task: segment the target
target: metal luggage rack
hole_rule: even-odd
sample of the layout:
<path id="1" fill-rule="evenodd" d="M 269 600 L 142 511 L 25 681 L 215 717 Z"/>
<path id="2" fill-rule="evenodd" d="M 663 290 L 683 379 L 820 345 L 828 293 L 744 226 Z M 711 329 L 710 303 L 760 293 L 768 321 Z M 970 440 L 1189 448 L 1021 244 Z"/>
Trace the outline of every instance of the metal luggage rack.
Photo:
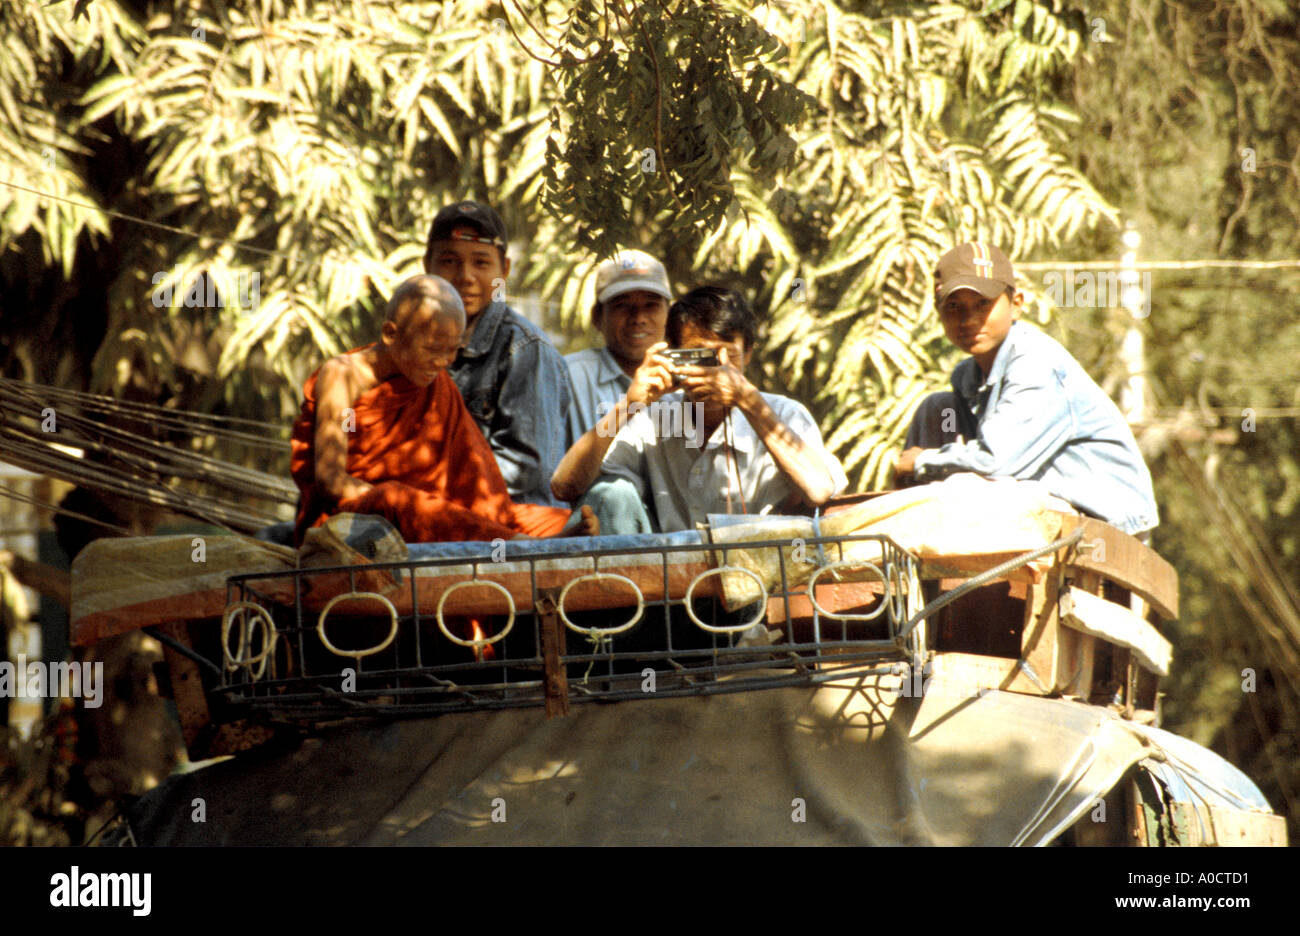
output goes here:
<path id="1" fill-rule="evenodd" d="M 917 558 L 881 534 L 805 538 L 807 560 L 816 567 L 805 584 L 792 587 L 786 571 L 790 539 L 726 544 L 667 545 L 512 556 L 500 564 L 484 557 L 451 557 L 230 576 L 218 650 L 211 641 L 193 650 L 210 674 L 218 674 L 209 697 L 231 719 L 258 713 L 275 721 L 324 721 L 343 716 L 394 716 L 545 706 L 549 714 L 564 714 L 570 703 L 675 697 L 816 684 L 851 677 L 897 673 L 899 662 L 917 662 L 925 647 L 924 629 L 913 618 L 922 601 Z M 695 576 L 681 598 L 650 600 L 631 578 L 606 569 L 629 557 L 658 555 L 659 595 L 668 596 L 669 559 L 684 553 L 711 553 L 722 558 Z M 473 587 L 504 591 L 512 612 L 488 618 L 483 631 L 454 633 L 442 607 L 453 590 Z M 726 571 L 746 574 L 758 582 L 763 598 L 729 613 L 718 598 L 695 596 L 697 585 Z M 568 613 L 566 602 L 572 589 L 597 580 L 615 580 L 629 592 L 626 606 Z M 832 610 L 822 607 L 812 586 L 879 581 L 880 597 L 870 604 Z M 421 608 L 416 572 L 450 566 L 470 566 L 473 574 L 444 591 L 436 609 Z M 772 550 L 779 564 L 780 589 L 769 592 L 757 575 L 729 562 L 730 553 Z M 303 606 L 308 580 L 346 573 L 349 590 L 333 596 L 318 614 Z M 591 571 L 574 573 L 562 588 L 538 588 L 538 564 L 591 558 Z M 532 608 L 516 608 L 507 588 L 494 579 L 526 563 Z M 357 575 L 391 570 L 401 583 L 385 595 L 357 590 Z M 347 600 L 375 602 L 377 617 L 353 615 L 330 623 L 333 608 Z M 846 558 L 843 545 L 879 542 L 880 562 Z M 293 579 L 292 607 L 265 594 L 266 582 Z M 377 638 L 370 646 L 336 646 L 345 628 Z M 785 624 L 767 629 L 771 598 L 782 602 Z M 391 600 L 409 588 L 410 613 L 400 614 Z M 811 615 L 800 616 L 791 604 L 811 603 Z"/>

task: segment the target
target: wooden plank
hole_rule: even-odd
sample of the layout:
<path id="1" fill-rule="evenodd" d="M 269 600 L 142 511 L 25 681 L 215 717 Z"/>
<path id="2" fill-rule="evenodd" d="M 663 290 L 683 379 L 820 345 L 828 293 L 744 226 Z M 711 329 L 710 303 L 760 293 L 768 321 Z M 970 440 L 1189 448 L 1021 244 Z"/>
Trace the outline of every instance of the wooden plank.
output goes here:
<path id="1" fill-rule="evenodd" d="M 541 625 L 541 635 L 544 675 L 545 709 L 547 719 L 569 715 L 569 689 L 566 669 L 560 660 L 566 653 L 566 630 L 559 618 L 557 607 L 559 589 L 545 589 L 540 591 L 536 606 Z"/>
<path id="2" fill-rule="evenodd" d="M 1080 644 L 1079 664 L 1080 674 L 1077 683 L 1072 685 L 1070 692 L 1089 704 L 1096 680 L 1097 662 L 1099 642 L 1096 638 L 1069 628 L 1062 628 L 1062 632 L 1071 635 L 1071 640 L 1077 639 Z M 1096 595 L 1102 587 L 1100 576 L 1092 572 L 1079 572 L 1076 587 Z"/>
<path id="3" fill-rule="evenodd" d="M 1097 519 L 1063 514 L 1062 537 L 1082 525 L 1084 532 L 1083 538 L 1070 557 L 1068 568 L 1093 571 L 1137 593 L 1165 619 L 1177 619 L 1179 606 L 1178 576 L 1173 567 L 1156 553 L 1136 539 Z"/>
<path id="4" fill-rule="evenodd" d="M 1247 846 L 1286 847 L 1288 841 L 1285 818 L 1274 814 L 1240 810 L 1214 805 L 1209 806 L 1181 801 L 1171 801 L 1168 806 L 1169 821 L 1176 844 L 1180 846 L 1218 846 L 1222 847 Z"/>
<path id="5" fill-rule="evenodd" d="M 1063 627 L 1058 631 L 1059 657 L 1057 665 L 1058 678 L 1057 687 L 1063 695 L 1075 696 L 1086 701 L 1091 693 L 1093 666 L 1095 654 L 1096 638 L 1068 627 Z"/>
<path id="6" fill-rule="evenodd" d="M 1040 696 L 1047 694 L 1025 674 L 1020 665 L 1021 660 L 956 652 L 936 653 L 931 663 L 931 673 L 957 685 L 964 684 L 973 691 L 980 689 L 996 689 L 1024 694 Z"/>
<path id="7" fill-rule="evenodd" d="M 1172 644 L 1150 624 L 1127 608 L 1088 593 L 1081 589 L 1068 587 L 1062 591 L 1060 602 L 1062 620 L 1068 627 L 1132 650 L 1138 662 L 1147 669 L 1162 676 L 1168 676 L 1172 654 Z"/>
<path id="8" fill-rule="evenodd" d="M 1063 672 L 1064 668 L 1060 664 L 1060 650 L 1057 577 L 1050 574 L 1043 584 L 1030 586 L 1026 606 L 1021 648 L 1021 658 L 1029 672 L 1025 674 L 1032 680 L 1031 673 L 1038 678 L 1040 694 L 1045 694 L 1066 689 L 1073 680 L 1072 673 Z"/>
<path id="9" fill-rule="evenodd" d="M 1237 810 L 1212 805 L 1209 810 L 1216 844 L 1220 846 L 1255 846 L 1286 847 L 1289 843 L 1285 818 L 1279 815 Z"/>
<path id="10" fill-rule="evenodd" d="M 211 717 L 199 667 L 195 662 L 163 644 L 163 652 L 169 669 L 172 694 L 181 724 L 183 739 L 191 758 L 197 760 L 207 755 L 196 746 L 201 736 L 211 723 Z M 159 629 L 177 641 L 189 647 L 193 646 L 188 627 L 185 623 L 161 624 Z"/>

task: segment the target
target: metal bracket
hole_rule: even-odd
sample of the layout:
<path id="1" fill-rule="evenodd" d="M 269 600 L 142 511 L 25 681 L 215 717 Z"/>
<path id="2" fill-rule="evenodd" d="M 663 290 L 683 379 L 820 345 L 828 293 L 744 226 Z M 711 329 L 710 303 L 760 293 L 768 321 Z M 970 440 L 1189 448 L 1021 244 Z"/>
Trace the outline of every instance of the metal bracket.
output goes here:
<path id="1" fill-rule="evenodd" d="M 567 716 L 569 712 L 569 690 L 566 670 L 560 659 L 566 654 L 565 629 L 560 620 L 557 598 L 560 589 L 539 589 L 539 596 L 535 604 L 539 620 L 542 647 L 544 700 L 547 718 Z"/>

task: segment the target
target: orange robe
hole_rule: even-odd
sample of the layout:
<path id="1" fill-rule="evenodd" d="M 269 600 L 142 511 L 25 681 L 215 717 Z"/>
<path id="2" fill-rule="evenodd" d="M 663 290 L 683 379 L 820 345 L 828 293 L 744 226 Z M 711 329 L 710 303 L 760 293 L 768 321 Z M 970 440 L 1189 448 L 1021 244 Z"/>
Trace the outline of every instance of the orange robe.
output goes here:
<path id="1" fill-rule="evenodd" d="M 303 492 L 294 536 L 299 544 L 308 528 L 323 523 L 329 515 L 344 512 L 381 515 L 390 521 L 408 542 L 509 539 L 520 533 L 536 537 L 554 536 L 562 530 L 572 512 L 560 508 L 513 503 L 490 447 L 473 420 L 450 376 L 443 370 L 429 387 L 420 389 L 399 374 L 369 390 L 353 403 L 355 430 L 348 433 L 347 473 L 375 486 L 363 495 L 337 502 L 317 487 L 313 451 L 316 427 L 316 373 L 304 385 L 304 404 L 292 430 L 291 475 Z"/>

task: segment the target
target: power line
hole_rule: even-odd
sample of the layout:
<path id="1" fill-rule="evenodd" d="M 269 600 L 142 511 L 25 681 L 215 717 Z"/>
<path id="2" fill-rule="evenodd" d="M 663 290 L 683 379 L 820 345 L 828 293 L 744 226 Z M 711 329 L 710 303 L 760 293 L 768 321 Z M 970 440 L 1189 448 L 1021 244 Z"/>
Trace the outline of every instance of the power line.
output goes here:
<path id="1" fill-rule="evenodd" d="M 1300 259 L 1257 261 L 1241 260 L 1200 259 L 1184 261 L 1147 261 L 1124 265 L 1121 261 L 1022 261 L 1015 263 L 1016 269 L 1047 272 L 1068 270 L 1089 271 L 1119 271 L 1124 269 L 1142 271 L 1181 271 L 1207 269 L 1226 269 L 1263 271 L 1285 269 L 1300 269 Z M 82 202 L 63 196 L 35 189 L 0 178 L 0 184 L 41 197 L 48 198 L 90 211 L 96 211 L 114 218 L 206 241 L 227 244 L 237 248 L 295 263 L 300 262 L 281 252 L 262 248 L 240 241 L 214 235 L 200 233 L 176 226 L 150 220 L 111 209 Z M 559 308 L 556 304 L 539 302 L 548 307 Z"/>
<path id="2" fill-rule="evenodd" d="M 261 248 L 242 242 L 218 236 L 199 233 L 183 228 L 142 218 L 119 211 L 77 201 L 63 196 L 41 191 L 0 179 L 0 184 L 38 196 L 48 198 L 91 211 L 96 211 L 114 218 L 210 242 L 225 244 L 241 249 L 276 258 L 297 264 L 302 262 L 280 252 Z M 525 296 L 518 297 L 519 304 L 531 304 L 562 315 L 563 309 L 561 304 Z M 307 264 L 308 269 L 319 266 L 322 261 L 314 260 Z"/>
<path id="3" fill-rule="evenodd" d="M 42 197 L 48 198 L 88 210 L 102 213 L 109 216 L 162 230 L 212 242 L 228 244 L 237 248 L 292 262 L 292 258 L 282 253 L 257 247 L 243 242 L 217 236 L 199 233 L 175 226 L 141 218 L 111 209 L 80 202 L 66 197 L 34 189 L 6 180 L 0 179 L 0 184 Z"/>
<path id="4" fill-rule="evenodd" d="M 1017 262 L 1013 265 L 1018 269 L 1047 272 L 1082 271 L 1119 271 L 1124 270 L 1169 271 L 1211 269 L 1267 270 L 1290 269 L 1300 269 L 1300 259 L 1261 261 L 1204 259 L 1184 261 L 1149 261 L 1124 264 L 1120 261 L 1043 261 Z"/>
<path id="5" fill-rule="evenodd" d="M 1252 415 L 1259 418 L 1276 417 L 1295 417 L 1300 416 L 1300 407 L 1279 407 L 1275 408 L 1243 406 L 1237 407 L 1228 407 L 1224 406 L 1214 407 L 1197 406 L 1192 412 L 1193 416 L 1197 413 L 1210 413 L 1223 415 L 1242 416 L 1245 410 L 1250 410 Z M 1176 417 L 1185 411 L 1180 409 L 1157 409 L 1154 414 L 1161 417 Z"/>
<path id="6" fill-rule="evenodd" d="M 137 536 L 137 531 L 74 511 L 62 507 L 46 501 L 20 493 L 6 485 L 0 484 L 0 496 L 8 497 L 63 515 L 94 524 L 114 531 L 128 537 Z"/>
<path id="7" fill-rule="evenodd" d="M 49 398 L 54 402 L 63 402 L 89 410 L 121 415 L 127 418 L 146 420 L 153 424 L 185 431 L 192 435 L 203 433 L 220 435 L 257 444 L 283 446 L 283 441 L 270 439 L 244 432 L 222 428 L 219 424 L 241 425 L 268 432 L 283 433 L 288 429 L 283 423 L 185 410 L 142 402 L 124 400 L 101 394 L 96 394 L 11 378 L 0 378 L 0 396 L 8 389 Z"/>

